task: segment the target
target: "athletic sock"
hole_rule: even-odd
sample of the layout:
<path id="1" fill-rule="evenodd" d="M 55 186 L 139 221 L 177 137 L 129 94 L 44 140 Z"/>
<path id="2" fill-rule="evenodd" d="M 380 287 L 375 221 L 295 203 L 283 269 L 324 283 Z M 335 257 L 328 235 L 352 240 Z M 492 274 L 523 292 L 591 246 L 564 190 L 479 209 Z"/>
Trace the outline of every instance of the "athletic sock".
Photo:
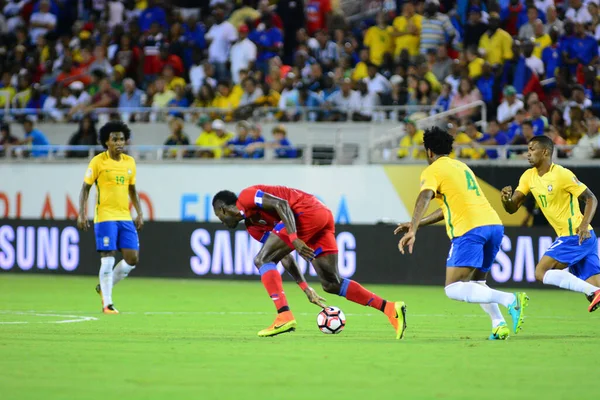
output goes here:
<path id="1" fill-rule="evenodd" d="M 563 270 L 548 270 L 543 277 L 543 284 L 552 285 L 572 291 L 579 292 L 589 295 L 600 289 L 579 278 L 567 271 Z"/>
<path id="2" fill-rule="evenodd" d="M 369 291 L 353 280 L 343 279 L 342 282 L 339 295 L 346 298 L 348 300 L 364 306 L 368 306 L 384 312 L 386 307 L 387 301 Z"/>
<path id="3" fill-rule="evenodd" d="M 102 293 L 103 298 L 103 302 L 105 307 L 112 304 L 112 298 L 113 276 L 113 268 L 115 261 L 115 257 L 101 257 L 101 265 L 99 275 L 100 285 Z"/>
<path id="4" fill-rule="evenodd" d="M 113 286 L 115 285 L 128 276 L 128 274 L 136 267 L 134 266 L 128 265 L 124 259 L 118 263 L 114 269 L 113 274 L 113 280 L 112 282 Z"/>
<path id="5" fill-rule="evenodd" d="M 498 326 L 502 323 L 506 323 L 497 303 L 480 303 L 481 308 L 489 315 L 492 321 L 492 329 Z M 482 286 L 487 287 L 486 281 L 477 281 L 473 282 Z"/>
<path id="6" fill-rule="evenodd" d="M 273 300 L 278 313 L 281 313 L 286 311 L 290 311 L 284 291 L 283 292 L 282 279 L 278 271 L 275 263 L 267 263 L 260 267 L 259 271 L 261 275 L 261 280 L 271 299 Z"/>
<path id="7" fill-rule="evenodd" d="M 446 295 L 451 299 L 472 303 L 496 303 L 501 304 L 508 308 L 516 299 L 514 294 L 503 292 L 472 282 L 456 282 L 445 287 Z"/>

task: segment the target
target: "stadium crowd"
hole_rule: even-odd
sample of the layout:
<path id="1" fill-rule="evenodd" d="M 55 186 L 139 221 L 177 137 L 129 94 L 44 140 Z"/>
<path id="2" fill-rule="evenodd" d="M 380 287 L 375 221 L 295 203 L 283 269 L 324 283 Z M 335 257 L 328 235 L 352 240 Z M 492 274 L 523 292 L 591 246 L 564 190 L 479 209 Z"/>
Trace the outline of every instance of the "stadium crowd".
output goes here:
<path id="1" fill-rule="evenodd" d="M 389 110 L 380 106 L 413 106 L 429 114 L 445 111 L 481 100 L 487 105 L 486 124 L 479 125 L 480 107 L 465 108 L 448 119 L 448 127 L 461 147 L 461 158 L 497 158 L 498 151 L 479 147 L 483 145 L 525 144 L 532 136 L 547 134 L 557 143 L 576 146 L 558 155 L 586 159 L 600 156 L 599 122 L 600 108 L 600 77 L 598 72 L 600 29 L 599 0 L 466 0 L 454 1 L 420 0 L 388 1 L 376 15 L 351 22 L 341 13 L 338 0 L 267 1 L 263 0 L 210 1 L 210 9 L 178 9 L 165 0 L 0 0 L 0 71 L 0 106 L 19 110 L 19 118 L 26 121 L 24 141 L 10 134 L 10 125 L 3 125 L 0 144 L 49 143 L 42 133 L 32 128 L 35 121 L 46 120 L 81 123 L 70 144 L 95 144 L 96 109 L 113 108 L 120 111 L 110 117 L 130 121 L 165 121 L 169 130 L 167 145 L 195 144 L 223 148 L 212 152 L 185 153 L 189 156 L 262 158 L 265 146 L 277 147 L 277 157 L 297 157 L 281 125 L 273 130 L 273 140 L 265 142 L 258 125 L 246 121 L 258 113 L 273 121 L 290 122 L 306 119 L 313 121 L 374 121 L 385 119 L 406 122 L 407 135 L 401 139 L 398 157 L 424 157 L 422 151 L 407 148 L 421 145 L 423 132 L 417 129 L 417 119 L 424 114 Z M 197 124 L 203 130 L 194 143 L 184 132 L 186 123 Z M 224 122 L 238 122 L 235 135 L 226 131 Z M 147 106 L 152 112 L 135 110 Z"/>

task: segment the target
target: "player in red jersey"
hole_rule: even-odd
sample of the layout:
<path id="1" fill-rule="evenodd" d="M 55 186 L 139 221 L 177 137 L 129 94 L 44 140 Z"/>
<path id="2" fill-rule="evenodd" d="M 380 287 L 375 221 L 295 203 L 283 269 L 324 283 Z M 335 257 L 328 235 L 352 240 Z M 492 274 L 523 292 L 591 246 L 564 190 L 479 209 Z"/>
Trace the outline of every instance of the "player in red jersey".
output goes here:
<path id="1" fill-rule="evenodd" d="M 272 336 L 294 330 L 297 324 L 289 307 L 283 290 L 281 277 L 276 268 L 278 262 L 295 250 L 306 260 L 312 263 L 326 292 L 342 296 L 353 302 L 380 310 L 386 315 L 396 331 L 396 339 L 402 339 L 406 326 L 406 305 L 402 302 L 389 302 L 369 291 L 356 282 L 348 279 L 342 279 L 339 274 L 337 264 L 338 253 L 333 215 L 330 210 L 315 197 L 302 191 L 281 186 L 256 185 L 243 190 L 238 197 L 232 191 L 221 191 L 214 196 L 212 203 L 216 216 L 229 228 L 236 228 L 240 221 L 245 220 L 246 226 L 272 226 L 273 230 L 264 241 L 264 245 L 256 256 L 254 261 L 261 275 L 261 281 L 275 304 L 278 314 L 273 325 L 259 332 L 258 336 Z"/>

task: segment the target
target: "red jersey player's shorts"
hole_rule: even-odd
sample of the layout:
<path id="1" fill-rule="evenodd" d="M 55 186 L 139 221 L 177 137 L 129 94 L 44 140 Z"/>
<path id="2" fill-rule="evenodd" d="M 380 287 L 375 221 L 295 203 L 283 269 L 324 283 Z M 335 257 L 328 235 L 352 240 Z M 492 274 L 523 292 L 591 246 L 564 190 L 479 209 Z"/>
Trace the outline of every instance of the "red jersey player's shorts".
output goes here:
<path id="1" fill-rule="evenodd" d="M 309 246 L 315 253 L 316 257 L 332 253 L 337 253 L 338 250 L 335 233 L 335 225 L 333 216 L 330 210 L 324 206 L 317 206 L 309 211 L 305 211 L 296 217 L 297 236 Z M 291 249 L 295 248 L 289 238 L 286 227 L 281 221 L 274 228 L 273 233 L 283 240 Z"/>

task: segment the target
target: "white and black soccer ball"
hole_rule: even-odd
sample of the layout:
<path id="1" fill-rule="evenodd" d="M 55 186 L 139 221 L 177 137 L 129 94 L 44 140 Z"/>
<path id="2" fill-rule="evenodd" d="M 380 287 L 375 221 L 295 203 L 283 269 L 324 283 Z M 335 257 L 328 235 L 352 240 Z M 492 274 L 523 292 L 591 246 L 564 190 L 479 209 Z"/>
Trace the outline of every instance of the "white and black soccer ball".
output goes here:
<path id="1" fill-rule="evenodd" d="M 317 317 L 317 323 L 318 327 L 323 333 L 328 334 L 338 334 L 345 328 L 346 318 L 342 310 L 336 307 L 327 307 L 320 312 Z"/>

